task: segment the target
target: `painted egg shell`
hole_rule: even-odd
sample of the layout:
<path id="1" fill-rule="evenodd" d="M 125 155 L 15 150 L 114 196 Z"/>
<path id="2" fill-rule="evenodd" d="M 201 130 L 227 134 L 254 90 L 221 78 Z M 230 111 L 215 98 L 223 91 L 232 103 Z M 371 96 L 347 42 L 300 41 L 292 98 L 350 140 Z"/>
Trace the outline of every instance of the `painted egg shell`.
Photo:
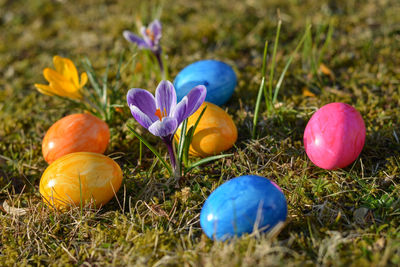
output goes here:
<path id="1" fill-rule="evenodd" d="M 43 140 L 42 147 L 42 151 L 44 158 L 49 164 L 64 155 L 75 152 L 85 152 L 104 153 L 107 147 L 110 137 L 109 129 L 106 123 L 100 119 L 90 114 L 74 114 L 65 117 L 59 120 L 50 127 Z"/>
<path id="2" fill-rule="evenodd" d="M 304 134 L 304 144 L 307 155 L 314 164 L 321 168 L 330 170 L 339 168 L 343 168 L 355 161 L 361 152 L 364 145 L 366 134 L 366 130 L 363 119 L 356 109 L 349 105 L 344 103 L 331 103 L 322 107 L 312 116 L 307 125 Z"/>
<path id="3" fill-rule="evenodd" d="M 98 208 L 112 199 L 121 186 L 122 180 L 122 171 L 118 164 L 110 158 L 101 154 L 88 152 L 77 152 L 68 154 L 58 159 L 48 166 L 41 178 L 40 183 L 40 192 L 46 204 L 51 207 L 62 209 L 71 206 L 79 206 L 81 202 L 85 204 L 93 202 Z"/>
<path id="4" fill-rule="evenodd" d="M 213 191 L 204 204 L 201 211 L 200 218 L 200 223 L 203 230 L 209 238 L 219 240 L 225 240 L 236 235 L 240 236 L 246 233 L 252 233 L 255 227 L 260 231 L 267 231 L 277 224 L 286 220 L 287 210 L 286 198 L 280 188 L 274 183 L 263 177 L 252 175 L 248 175 L 235 178 L 226 182 Z"/>
<path id="5" fill-rule="evenodd" d="M 237 129 L 231 117 L 221 108 L 211 103 L 204 102 L 196 112 L 189 117 L 187 128 L 188 129 L 195 124 L 205 106 L 207 107 L 195 130 L 189 151 L 191 155 L 205 157 L 220 153 L 231 148 L 236 141 L 238 136 Z M 179 141 L 181 131 L 179 129 L 174 137 Z"/>
<path id="6" fill-rule="evenodd" d="M 228 101 L 233 94 L 237 81 L 236 74 L 230 66 L 220 61 L 212 60 L 202 60 L 189 65 L 182 70 L 176 77 L 174 81 L 174 85 L 178 100 L 179 101 L 190 92 L 191 89 L 198 85 L 204 85 L 207 89 L 206 101 L 213 103 L 217 105 L 222 105 Z"/>

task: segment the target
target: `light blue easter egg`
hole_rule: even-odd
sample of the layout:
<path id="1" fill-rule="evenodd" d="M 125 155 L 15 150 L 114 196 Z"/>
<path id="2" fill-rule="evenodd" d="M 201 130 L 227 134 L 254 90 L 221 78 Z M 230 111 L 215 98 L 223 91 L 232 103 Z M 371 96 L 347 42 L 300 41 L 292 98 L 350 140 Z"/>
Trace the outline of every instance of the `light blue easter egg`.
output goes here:
<path id="1" fill-rule="evenodd" d="M 205 101 L 213 103 L 220 106 L 226 103 L 231 97 L 234 91 L 237 81 L 236 74 L 230 66 L 223 62 L 215 60 L 201 60 L 186 66 L 176 77 L 174 81 L 174 85 L 176 92 L 178 101 L 180 101 L 183 97 L 189 93 L 191 89 L 198 85 L 204 85 L 207 89 L 207 95 Z"/>
<path id="2" fill-rule="evenodd" d="M 225 240 L 235 236 L 240 236 L 246 233 L 252 233 L 255 227 L 260 231 L 268 231 L 278 223 L 286 220 L 287 212 L 287 206 L 286 199 L 282 191 L 277 185 L 266 178 L 253 175 L 245 175 L 230 180 L 226 182 L 213 191 L 204 204 L 201 211 L 200 218 L 200 223 L 203 230 L 209 238 L 217 240 Z"/>

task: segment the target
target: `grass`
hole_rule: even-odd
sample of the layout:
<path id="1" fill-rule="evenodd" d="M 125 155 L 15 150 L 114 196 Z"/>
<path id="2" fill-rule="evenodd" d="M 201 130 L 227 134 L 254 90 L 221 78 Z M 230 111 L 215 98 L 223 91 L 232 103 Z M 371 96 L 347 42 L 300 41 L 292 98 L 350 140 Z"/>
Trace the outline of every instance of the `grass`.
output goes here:
<path id="1" fill-rule="evenodd" d="M 394 0 L 334 1 L 321 0 L 249 1 L 191 1 L 177 0 L 174 5 L 152 1 L 15 1 L 0 0 L 0 156 L 0 200 L 7 200 L 9 206 L 27 208 L 27 214 L 19 216 L 0 212 L 0 265 L 124 265 L 245 266 L 288 265 L 379 266 L 400 264 L 400 191 L 399 179 L 400 169 L 399 116 L 400 92 L 399 45 L 400 35 L 399 2 Z M 162 75 L 151 64 L 151 58 L 125 41 L 122 36 L 123 29 L 135 29 L 136 16 L 140 16 L 146 25 L 155 16 L 160 16 L 164 26 L 162 42 L 171 79 L 186 65 L 200 59 L 211 58 L 222 60 L 234 66 L 239 81 L 234 96 L 224 107 L 232 116 L 239 130 L 239 140 L 230 152 L 235 156 L 216 161 L 194 170 L 175 186 L 165 186 L 168 172 L 145 146 L 141 155 L 139 142 L 125 126 L 131 125 L 164 155 L 158 140 L 149 135 L 134 121 L 125 105 L 125 93 L 132 87 L 154 89 Z M 100 76 L 108 69 L 108 80 L 114 85 L 121 53 L 122 59 L 119 104 L 124 105 L 122 113 L 116 113 L 110 125 L 112 138 L 106 154 L 114 158 L 124 171 L 124 182 L 116 198 L 100 210 L 77 207 L 65 213 L 55 212 L 45 206 L 40 197 L 38 188 L 41 175 L 47 166 L 41 154 L 41 141 L 47 129 L 58 119 L 80 109 L 72 109 L 61 100 L 41 95 L 34 89 L 33 84 L 44 82 L 41 69 L 50 65 L 52 56 L 57 54 L 68 57 L 78 63 L 87 56 Z M 229 179 L 244 174 L 256 174 L 270 178 L 282 188 L 288 201 L 288 222 L 278 236 L 247 236 L 224 243 L 211 241 L 201 232 L 198 214 L 207 196 L 219 185 Z M 333 101 L 347 102 L 357 108 L 364 118 L 367 129 L 366 144 L 359 159 L 345 169 L 333 171 L 320 170 L 310 162 L 304 152 L 302 137 L 306 123 L 316 109 Z M 261 104 L 256 139 L 252 139 L 254 109 L 260 83 L 264 43 L 269 42 L 268 55 L 272 55 L 278 18 L 282 20 L 274 74 L 281 73 L 309 23 L 312 27 L 303 47 L 293 58 L 280 89 L 273 113 L 268 113 Z M 334 76 L 320 69 L 319 62 L 328 67 Z M 317 96 L 307 96 L 307 90 Z"/>

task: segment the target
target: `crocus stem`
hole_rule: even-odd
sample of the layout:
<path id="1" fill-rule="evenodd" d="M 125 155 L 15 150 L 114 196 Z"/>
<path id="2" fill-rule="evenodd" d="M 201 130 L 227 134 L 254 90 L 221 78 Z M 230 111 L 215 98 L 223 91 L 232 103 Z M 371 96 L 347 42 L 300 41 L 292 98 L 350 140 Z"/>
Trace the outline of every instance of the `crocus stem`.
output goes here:
<path id="1" fill-rule="evenodd" d="M 175 151 L 173 145 L 173 140 L 164 140 L 164 141 L 166 145 L 170 156 L 171 166 L 172 166 L 175 178 L 179 178 L 180 176 L 180 166 L 176 164 L 176 158 Z"/>
<path id="2" fill-rule="evenodd" d="M 161 50 L 153 53 L 155 54 L 155 55 L 160 68 L 163 79 L 167 78 L 165 76 L 165 74 L 164 67 L 162 59 L 162 54 Z"/>

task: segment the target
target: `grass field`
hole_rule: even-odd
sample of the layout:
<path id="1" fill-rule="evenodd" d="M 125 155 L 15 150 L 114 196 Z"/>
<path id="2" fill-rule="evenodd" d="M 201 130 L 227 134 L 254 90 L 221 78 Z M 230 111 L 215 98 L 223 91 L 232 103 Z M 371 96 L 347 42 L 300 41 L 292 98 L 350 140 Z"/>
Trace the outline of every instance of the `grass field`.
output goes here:
<path id="1" fill-rule="evenodd" d="M 0 211 L 0 266 L 31 265 L 57 266 L 61 265 L 214 266 L 287 266 L 312 265 L 335 266 L 373 266 L 400 265 L 400 108 L 400 3 L 396 0 L 351 0 L 329 1 L 324 0 L 216 1 L 119 1 L 95 0 L 81 1 L 14 1 L 0 0 L 0 201 L 6 200 L 9 205 L 26 209 L 27 213 L 20 216 Z M 165 155 L 166 151 L 159 140 L 146 132 L 130 115 L 125 96 L 129 88 L 136 87 L 154 90 L 161 78 L 160 74 L 146 55 L 122 37 L 123 29 L 137 31 L 135 22 L 138 17 L 146 24 L 158 16 L 163 24 L 162 42 L 171 81 L 184 66 L 201 59 L 219 59 L 233 66 L 238 77 L 238 85 L 233 96 L 224 108 L 233 118 L 239 130 L 239 140 L 230 151 L 234 156 L 219 160 L 194 170 L 176 185 L 164 186 L 169 175 L 148 149 L 143 148 L 143 158 L 139 160 L 139 142 L 127 129 L 126 124 L 132 125 Z M 43 204 L 39 192 L 39 180 L 47 165 L 42 156 L 41 143 L 47 129 L 56 121 L 66 115 L 83 111 L 71 107 L 64 101 L 40 94 L 34 87 L 33 83 L 45 83 L 42 73 L 43 68 L 51 65 L 54 54 L 72 58 L 82 72 L 82 60 L 89 57 L 97 73 L 103 73 L 110 63 L 109 82 L 114 85 L 120 55 L 124 60 L 117 102 L 125 107 L 109 124 L 112 137 L 106 153 L 118 162 L 124 173 L 123 185 L 115 198 L 100 210 L 76 208 L 64 213 L 53 211 Z M 212 191 L 226 180 L 245 174 L 257 174 L 275 181 L 283 190 L 288 202 L 288 223 L 276 237 L 266 234 L 246 236 L 226 242 L 212 242 L 202 232 L 199 222 L 201 206 Z M 329 102 L 344 102 L 352 105 L 361 113 L 367 128 L 366 143 L 359 159 L 345 169 L 327 171 L 314 166 L 305 154 L 302 139 L 305 126 L 316 109 Z M 274 84 L 307 27 L 311 25 L 312 38 L 308 38 L 295 56 L 286 74 L 273 112 L 267 112 L 262 101 L 256 137 L 252 139 L 254 108 L 260 83 L 264 43 L 269 40 L 268 61 L 269 66 L 279 17 L 282 22 Z"/>

